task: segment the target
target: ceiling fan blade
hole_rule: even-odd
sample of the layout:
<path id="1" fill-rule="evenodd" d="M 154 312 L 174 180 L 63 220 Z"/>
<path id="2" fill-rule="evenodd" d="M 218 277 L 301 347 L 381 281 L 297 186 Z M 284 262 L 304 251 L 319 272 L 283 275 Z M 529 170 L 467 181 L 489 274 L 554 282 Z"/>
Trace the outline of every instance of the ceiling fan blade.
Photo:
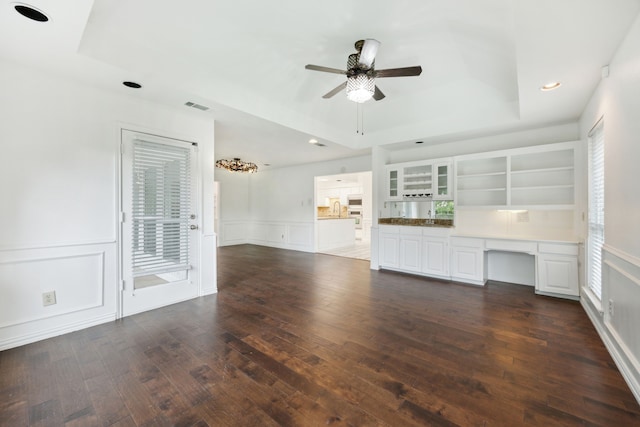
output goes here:
<path id="1" fill-rule="evenodd" d="M 386 97 L 385 96 L 383 92 L 377 87 L 379 86 L 375 86 L 375 90 L 373 95 L 373 99 L 377 101 L 381 100 Z"/>
<path id="2" fill-rule="evenodd" d="M 346 74 L 346 72 L 347 71 L 334 68 L 326 67 L 309 64 L 305 66 L 305 69 L 318 71 L 331 73 L 340 74 Z"/>
<path id="3" fill-rule="evenodd" d="M 374 61 L 379 47 L 381 43 L 374 39 L 365 39 L 364 43 L 360 52 L 358 66 L 364 69 L 370 69 Z"/>
<path id="4" fill-rule="evenodd" d="M 323 98 L 327 99 L 332 97 L 341 91 L 346 88 L 347 84 L 346 80 L 345 82 L 341 84 L 323 96 Z"/>
<path id="5" fill-rule="evenodd" d="M 421 66 L 412 66 L 414 67 L 409 67 L 390 69 L 376 70 L 375 77 L 392 77 L 413 76 L 418 76 L 421 74 L 422 70 Z"/>

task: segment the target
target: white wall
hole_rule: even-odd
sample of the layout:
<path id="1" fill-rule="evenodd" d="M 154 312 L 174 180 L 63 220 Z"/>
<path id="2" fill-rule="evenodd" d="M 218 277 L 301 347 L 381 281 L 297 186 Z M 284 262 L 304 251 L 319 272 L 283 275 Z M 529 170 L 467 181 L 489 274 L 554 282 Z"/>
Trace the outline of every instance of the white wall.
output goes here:
<path id="1" fill-rule="evenodd" d="M 640 335 L 637 330 L 640 323 L 640 220 L 640 193 L 637 186 L 640 181 L 640 169 L 637 164 L 640 159 L 640 53 L 640 16 L 634 23 L 610 64 L 610 77 L 602 80 L 584 111 L 580 121 L 580 136 L 586 146 L 589 131 L 600 117 L 604 117 L 605 149 L 605 245 L 603 257 L 603 303 L 602 307 L 583 294 L 582 302 L 638 400 L 640 401 Z M 613 301 L 613 314 L 609 309 L 609 300 Z M 586 223 L 583 229 L 586 234 Z"/>
<path id="2" fill-rule="evenodd" d="M 247 223 L 250 222 L 251 215 L 250 208 L 250 190 L 249 183 L 250 175 L 242 173 L 233 173 L 222 169 L 216 168 L 214 173 L 215 179 L 219 186 L 219 194 L 218 201 L 219 205 L 218 228 L 220 234 L 218 237 L 218 245 L 228 245 L 246 243 L 247 235 Z"/>
<path id="3" fill-rule="evenodd" d="M 216 292 L 213 217 L 213 119 L 203 115 L 184 113 L 178 110 L 141 101 L 129 96 L 116 95 L 33 69 L 6 62 L 0 62 L 0 148 L 0 188 L 3 202 L 0 217 L 0 350 L 115 319 L 117 311 L 118 259 L 118 217 L 117 213 L 119 142 L 118 125 L 123 123 L 199 142 L 201 166 L 202 222 L 200 238 L 204 262 L 199 273 L 203 293 Z M 43 308 L 41 293 L 56 290 L 57 304 Z"/>
<path id="4" fill-rule="evenodd" d="M 356 157 L 260 171 L 256 174 L 230 174 L 223 171 L 216 171 L 216 179 L 220 182 L 221 204 L 221 234 L 219 242 L 221 246 L 243 243 L 251 243 L 310 252 L 315 251 L 315 230 L 314 177 L 367 171 L 371 170 L 371 156 L 366 156 Z M 224 196 L 225 193 L 238 196 Z"/>

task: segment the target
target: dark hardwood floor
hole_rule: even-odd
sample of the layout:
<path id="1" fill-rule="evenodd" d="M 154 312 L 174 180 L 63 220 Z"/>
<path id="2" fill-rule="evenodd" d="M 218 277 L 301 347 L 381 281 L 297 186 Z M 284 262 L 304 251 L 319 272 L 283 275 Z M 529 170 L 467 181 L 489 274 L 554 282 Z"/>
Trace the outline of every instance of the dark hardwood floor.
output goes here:
<path id="1" fill-rule="evenodd" d="M 491 282 L 482 288 L 369 269 L 365 261 L 246 245 L 218 249 L 218 294 L 185 302 L 0 353 L 0 425 L 5 426 L 278 426 L 491 426 L 640 426 L 640 409 L 579 303 L 534 295 L 530 287 Z"/>

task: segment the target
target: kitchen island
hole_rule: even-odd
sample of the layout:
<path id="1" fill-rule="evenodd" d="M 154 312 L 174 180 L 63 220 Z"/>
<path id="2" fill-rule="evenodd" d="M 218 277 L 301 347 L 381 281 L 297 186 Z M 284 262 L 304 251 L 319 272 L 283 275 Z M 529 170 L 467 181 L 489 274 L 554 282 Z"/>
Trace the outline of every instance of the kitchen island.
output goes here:
<path id="1" fill-rule="evenodd" d="M 355 219 L 346 217 L 320 217 L 317 221 L 316 233 L 317 251 L 324 251 L 351 245 L 355 244 Z"/>

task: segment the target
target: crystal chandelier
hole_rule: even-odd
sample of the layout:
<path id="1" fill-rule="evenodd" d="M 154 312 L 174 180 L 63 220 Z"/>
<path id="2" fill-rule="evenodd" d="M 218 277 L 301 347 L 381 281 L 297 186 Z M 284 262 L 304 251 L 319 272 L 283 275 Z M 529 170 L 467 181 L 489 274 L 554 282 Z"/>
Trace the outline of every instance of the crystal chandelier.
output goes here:
<path id="1" fill-rule="evenodd" d="M 375 79 L 365 74 L 358 74 L 353 76 L 349 76 L 347 80 L 346 93 L 349 100 L 359 103 L 362 103 L 368 100 L 373 96 L 375 88 Z"/>
<path id="2" fill-rule="evenodd" d="M 259 170 L 256 164 L 249 162 L 242 161 L 240 158 L 235 158 L 231 160 L 223 159 L 216 161 L 216 167 L 225 169 L 232 172 L 255 173 Z"/>

